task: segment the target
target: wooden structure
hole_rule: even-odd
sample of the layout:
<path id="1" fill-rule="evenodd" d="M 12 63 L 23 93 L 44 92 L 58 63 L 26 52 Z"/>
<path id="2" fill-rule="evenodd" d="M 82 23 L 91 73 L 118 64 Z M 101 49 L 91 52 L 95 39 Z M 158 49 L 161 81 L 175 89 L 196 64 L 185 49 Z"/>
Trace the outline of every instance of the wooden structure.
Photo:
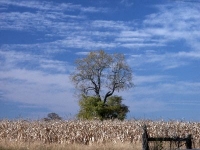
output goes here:
<path id="1" fill-rule="evenodd" d="M 186 148 L 188 149 L 192 149 L 192 137 L 193 136 L 189 135 L 185 138 L 176 137 L 172 138 L 164 137 L 149 137 L 147 132 L 147 128 L 145 124 L 143 127 L 143 131 L 142 140 L 143 138 L 142 146 L 143 150 L 147 150 L 151 149 L 149 147 L 149 142 L 151 141 L 158 142 L 169 141 L 170 143 L 170 148 L 168 149 L 171 149 L 171 144 L 172 142 L 177 143 L 177 148 L 180 148 L 181 146 L 181 142 L 184 142 L 185 141 Z"/>

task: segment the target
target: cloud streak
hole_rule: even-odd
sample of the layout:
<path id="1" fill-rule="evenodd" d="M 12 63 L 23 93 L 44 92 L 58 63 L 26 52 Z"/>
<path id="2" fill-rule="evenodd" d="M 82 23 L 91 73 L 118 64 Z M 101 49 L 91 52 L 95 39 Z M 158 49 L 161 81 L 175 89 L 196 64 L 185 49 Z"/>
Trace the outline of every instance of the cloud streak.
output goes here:
<path id="1" fill-rule="evenodd" d="M 35 12 L 33 11 L 27 12 L 8 12 L 2 13 L 1 22 L 0 27 L 5 30 L 10 29 L 31 31 L 36 29 L 41 32 L 45 32 L 47 38 L 51 39 L 53 37 L 60 37 L 61 39 L 59 44 L 65 46 L 72 48 L 96 49 L 104 47 L 109 49 L 119 47 L 131 49 L 155 47 L 164 47 L 174 41 L 183 39 L 192 48 L 198 50 L 199 42 L 195 39 L 199 39 L 199 13 L 199 7 L 194 5 L 192 9 L 182 4 L 184 6 L 168 5 L 156 6 L 161 12 L 152 14 L 146 17 L 142 24 L 142 28 L 138 30 L 138 24 L 133 21 L 94 20 L 90 20 L 85 16 L 83 16 L 79 13 L 73 15 L 68 12 L 72 11 L 85 9 L 82 5 L 65 4 L 61 4 L 46 2 L 41 3 L 33 1 L 29 2 L 24 1 L 21 3 L 14 1 L 7 1 L 9 2 L 1 1 L 5 5 L 13 5 L 23 7 L 33 7 L 39 11 Z M 98 10 L 98 8 L 89 8 L 85 10 Z M 46 12 L 42 9 L 50 10 Z M 64 12 L 65 9 L 69 11 Z M 67 22 L 63 21 L 67 19 Z"/>
<path id="2" fill-rule="evenodd" d="M 10 100 L 27 104 L 33 104 L 39 107 L 42 106 L 47 108 L 52 111 L 58 111 L 61 113 L 68 112 L 75 112 L 77 109 L 77 105 L 73 95 L 73 87 L 69 79 L 68 75 L 61 74 L 51 75 L 42 73 L 44 72 L 38 71 L 34 71 L 18 69 L 16 70 L 4 71 L 4 72 L 0 74 L 0 81 L 2 86 L 0 86 L 0 92 L 1 90 L 4 94 L 4 100 Z"/>
<path id="3" fill-rule="evenodd" d="M 83 7 L 83 6 L 70 3 L 61 3 L 61 4 L 45 1 L 19 1 L 21 2 L 17 1 L 7 0 L 2 0 L 0 3 L 5 7 L 9 5 L 11 5 L 19 7 L 24 7 L 39 10 L 37 9 L 44 11 L 73 11 L 78 10 L 84 12 L 93 12 L 91 13 L 98 12 L 103 12 L 107 10 L 103 8 L 86 7 Z"/>

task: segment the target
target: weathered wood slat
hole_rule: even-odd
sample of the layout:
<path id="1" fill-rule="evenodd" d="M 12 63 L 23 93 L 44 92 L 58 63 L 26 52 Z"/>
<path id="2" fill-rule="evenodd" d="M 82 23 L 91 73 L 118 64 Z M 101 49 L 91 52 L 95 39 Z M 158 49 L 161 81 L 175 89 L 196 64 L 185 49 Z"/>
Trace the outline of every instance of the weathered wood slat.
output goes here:
<path id="1" fill-rule="evenodd" d="M 143 136 L 142 134 L 143 141 L 142 146 L 143 150 L 149 150 L 149 147 L 148 142 L 151 141 L 158 141 L 160 142 L 165 141 L 174 142 L 178 142 L 178 149 L 180 145 L 179 146 L 180 142 L 181 142 L 185 141 L 186 149 L 192 149 L 192 135 L 188 135 L 188 136 L 184 138 L 176 137 L 172 138 L 164 137 L 156 137 L 158 138 L 153 137 L 149 137 L 147 132 L 147 128 L 145 124 L 143 127 Z M 171 150 L 171 145 L 170 148 Z"/>
<path id="2" fill-rule="evenodd" d="M 162 138 L 164 137 L 152 138 L 151 137 L 147 139 L 149 140 L 147 141 L 185 141 L 189 138 Z"/>

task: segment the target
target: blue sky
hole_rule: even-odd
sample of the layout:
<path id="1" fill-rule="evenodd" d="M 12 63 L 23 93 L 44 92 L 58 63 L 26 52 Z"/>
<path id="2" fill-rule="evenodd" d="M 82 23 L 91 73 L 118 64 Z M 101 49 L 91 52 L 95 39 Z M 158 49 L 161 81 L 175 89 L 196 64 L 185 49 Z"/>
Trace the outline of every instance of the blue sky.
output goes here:
<path id="1" fill-rule="evenodd" d="M 126 56 L 126 60 L 133 70 L 133 80 L 135 87 L 127 91 L 123 91 L 115 94 L 122 96 L 125 104 L 129 106 L 130 112 L 127 118 L 150 119 L 180 119 L 200 121 L 200 21 L 200 4 L 198 0 L 104 0 L 97 1 L 89 0 L 59 0 L 61 1 L 51 0 L 46 1 L 42 0 L 0 0 L 0 118 L 33 118 L 35 119 L 44 117 L 51 112 L 55 112 L 65 118 L 73 117 L 79 110 L 77 93 L 73 85 L 70 81 L 69 76 L 74 70 L 74 61 L 78 58 L 85 57 L 89 51 L 102 49 L 109 53 L 122 53 Z"/>

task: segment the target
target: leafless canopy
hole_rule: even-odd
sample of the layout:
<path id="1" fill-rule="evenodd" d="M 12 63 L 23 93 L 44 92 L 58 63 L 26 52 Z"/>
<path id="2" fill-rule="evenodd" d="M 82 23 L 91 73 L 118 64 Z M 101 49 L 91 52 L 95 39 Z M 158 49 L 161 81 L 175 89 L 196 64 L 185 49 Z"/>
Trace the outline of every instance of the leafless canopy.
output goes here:
<path id="1" fill-rule="evenodd" d="M 133 87 L 132 78 L 132 71 L 131 69 L 126 62 L 123 54 L 108 54 L 106 53 L 102 50 L 98 51 L 94 51 L 89 53 L 86 58 L 78 59 L 76 62 L 76 71 L 71 75 L 73 83 L 75 83 L 76 87 L 76 88 L 80 89 L 82 93 L 87 95 L 91 94 L 99 97 L 105 103 L 108 97 L 112 95 L 116 90 L 118 91 Z"/>

